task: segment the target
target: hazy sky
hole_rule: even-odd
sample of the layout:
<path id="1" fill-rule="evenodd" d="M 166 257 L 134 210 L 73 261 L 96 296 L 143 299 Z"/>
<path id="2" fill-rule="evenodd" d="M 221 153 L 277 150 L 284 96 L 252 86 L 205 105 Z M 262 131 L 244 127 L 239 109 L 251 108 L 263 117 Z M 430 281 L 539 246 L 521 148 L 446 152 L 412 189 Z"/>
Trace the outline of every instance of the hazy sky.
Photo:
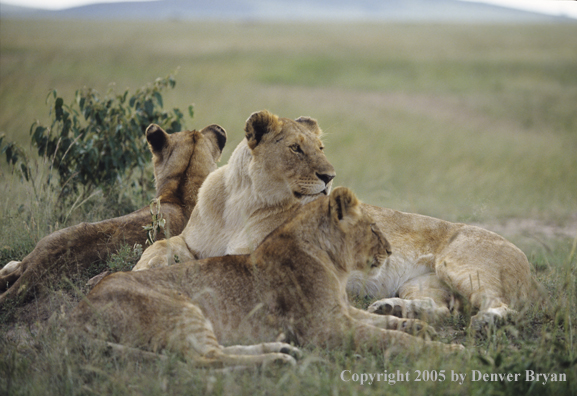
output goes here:
<path id="1" fill-rule="evenodd" d="M 13 5 L 36 8 L 57 10 L 58 9 L 63 9 L 76 6 L 89 4 L 94 3 L 116 2 L 123 1 L 148 1 L 146 0 L 0 0 L 0 2 Z"/>
<path id="2" fill-rule="evenodd" d="M 577 19 L 577 1 L 543 0 L 463 0 L 498 4 L 514 8 L 524 9 L 548 14 L 569 16 Z M 50 9 L 60 9 L 92 3 L 113 2 L 120 0 L 0 0 L 2 3 L 39 8 Z M 121 0 L 124 1 L 148 1 L 146 0 Z"/>

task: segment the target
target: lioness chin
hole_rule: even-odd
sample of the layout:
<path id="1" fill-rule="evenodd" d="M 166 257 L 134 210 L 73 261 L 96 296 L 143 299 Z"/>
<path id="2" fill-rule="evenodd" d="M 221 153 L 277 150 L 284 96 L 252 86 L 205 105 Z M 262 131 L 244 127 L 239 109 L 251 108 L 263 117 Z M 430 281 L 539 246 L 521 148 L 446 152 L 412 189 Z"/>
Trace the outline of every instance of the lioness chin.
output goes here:
<path id="1" fill-rule="evenodd" d="M 426 341 L 400 331 L 377 328 L 374 324 L 383 326 L 388 318 L 353 309 L 346 299 L 345 287 L 349 273 L 354 270 L 373 272 L 391 253 L 389 244 L 370 215 L 363 212 L 355 195 L 347 188 L 337 188 L 327 197 L 322 197 L 301 207 L 292 218 L 273 231 L 250 255 L 216 257 L 154 269 L 113 274 L 103 279 L 73 311 L 72 321 L 96 335 L 110 337 L 117 341 L 157 351 L 166 348 L 182 353 L 188 360 L 219 364 L 246 364 L 277 357 L 263 354 L 247 363 L 244 356 L 232 355 L 217 342 L 272 342 L 283 334 L 296 344 L 336 348 L 352 345 L 355 350 L 419 351 L 427 347 L 450 353 L 464 348 L 460 345 Z M 422 325 L 419 321 L 390 317 L 389 327 L 402 329 Z M 265 347 L 257 345 L 245 349 L 263 351 Z M 277 351 L 289 346 L 279 344 Z M 104 334 L 98 333 L 98 329 L 107 329 Z"/>

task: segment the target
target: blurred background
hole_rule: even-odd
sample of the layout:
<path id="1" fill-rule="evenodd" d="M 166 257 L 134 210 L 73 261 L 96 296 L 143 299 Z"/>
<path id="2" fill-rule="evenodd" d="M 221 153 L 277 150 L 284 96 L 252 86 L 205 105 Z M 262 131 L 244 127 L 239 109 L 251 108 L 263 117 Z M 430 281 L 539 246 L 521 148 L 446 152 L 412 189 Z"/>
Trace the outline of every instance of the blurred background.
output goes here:
<path id="1" fill-rule="evenodd" d="M 229 137 L 222 164 L 242 138 L 245 119 L 254 111 L 265 108 L 283 117 L 311 116 L 317 119 L 324 131 L 325 152 L 337 171 L 335 184 L 350 187 L 367 203 L 451 220 L 479 224 L 511 237 L 516 242 L 529 235 L 528 247 L 547 236 L 575 237 L 577 231 L 577 18 L 573 2 L 542 1 L 500 5 L 450 0 L 370 1 L 172 0 L 91 4 L 2 0 L 0 18 L 0 133 L 28 150 L 30 143 L 29 127 L 36 119 L 47 125 L 50 112 L 45 100 L 53 88 L 70 104 L 77 89 L 88 86 L 100 92 L 133 90 L 176 71 L 176 87 L 164 94 L 164 107 L 185 109 L 194 103 L 194 118 L 186 120 L 186 127 L 199 129 L 214 122 L 226 128 Z M 1 221 L 22 222 L 23 214 L 34 204 L 16 173 L 0 158 Z M 95 220 L 108 214 L 96 211 L 77 216 Z M 57 223 L 39 234 L 61 226 Z"/>

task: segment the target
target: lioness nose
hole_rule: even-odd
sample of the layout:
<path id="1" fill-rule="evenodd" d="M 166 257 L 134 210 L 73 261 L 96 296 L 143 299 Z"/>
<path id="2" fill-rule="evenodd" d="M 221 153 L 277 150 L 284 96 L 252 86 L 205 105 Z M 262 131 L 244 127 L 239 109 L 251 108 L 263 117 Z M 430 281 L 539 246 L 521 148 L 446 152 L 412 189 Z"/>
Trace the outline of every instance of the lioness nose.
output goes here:
<path id="1" fill-rule="evenodd" d="M 322 174 L 316 173 L 317 177 L 322 180 L 325 184 L 325 185 L 329 183 L 335 176 L 333 175 L 326 174 Z"/>

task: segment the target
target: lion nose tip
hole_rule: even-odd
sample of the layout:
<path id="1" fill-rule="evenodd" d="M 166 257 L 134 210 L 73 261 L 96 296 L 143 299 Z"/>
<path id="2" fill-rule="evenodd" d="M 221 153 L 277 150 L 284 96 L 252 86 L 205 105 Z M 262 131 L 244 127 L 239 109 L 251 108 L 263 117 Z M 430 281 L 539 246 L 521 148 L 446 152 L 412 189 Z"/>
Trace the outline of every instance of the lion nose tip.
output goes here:
<path id="1" fill-rule="evenodd" d="M 335 175 L 323 174 L 316 173 L 317 177 L 325 183 L 325 185 L 329 183 L 330 181 L 334 179 Z"/>

